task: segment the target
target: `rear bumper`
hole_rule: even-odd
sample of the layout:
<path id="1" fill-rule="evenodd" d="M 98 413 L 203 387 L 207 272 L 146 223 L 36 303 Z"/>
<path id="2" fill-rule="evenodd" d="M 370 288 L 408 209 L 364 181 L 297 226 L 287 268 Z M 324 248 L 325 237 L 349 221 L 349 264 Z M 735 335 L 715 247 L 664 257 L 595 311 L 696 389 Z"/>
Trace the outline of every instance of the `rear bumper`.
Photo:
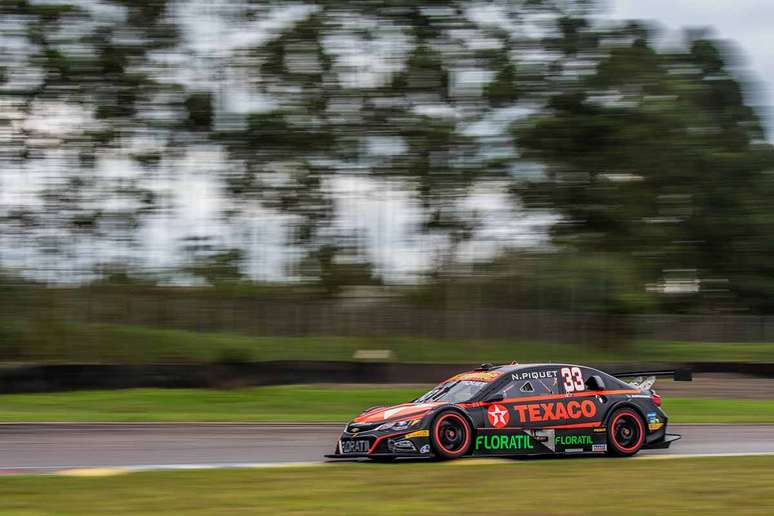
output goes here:
<path id="1" fill-rule="evenodd" d="M 666 433 L 663 439 L 651 442 L 647 444 L 642 448 L 647 449 L 665 449 L 669 448 L 672 443 L 682 438 L 680 434 L 672 434 Z"/>

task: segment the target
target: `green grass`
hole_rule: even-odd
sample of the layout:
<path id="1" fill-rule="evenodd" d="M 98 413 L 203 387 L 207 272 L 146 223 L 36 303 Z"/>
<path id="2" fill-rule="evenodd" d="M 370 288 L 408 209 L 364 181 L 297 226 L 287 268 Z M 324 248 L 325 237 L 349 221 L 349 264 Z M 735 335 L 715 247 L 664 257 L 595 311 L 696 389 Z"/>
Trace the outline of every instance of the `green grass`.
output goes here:
<path id="1" fill-rule="evenodd" d="M 633 347 L 632 354 L 627 360 L 683 362 L 716 362 L 720 361 L 737 362 L 774 362 L 774 343 L 720 343 L 686 342 L 677 341 L 671 342 L 649 341 L 637 341 Z"/>
<path id="2" fill-rule="evenodd" d="M 0 505 L 3 514 L 289 514 L 582 514 L 771 514 L 774 509 L 774 457 L 737 457 L 658 460 L 579 459 L 485 462 L 462 460 L 449 463 L 355 464 L 249 470 L 154 472 L 95 478 L 37 476 L 0 478 Z"/>
<path id="3" fill-rule="evenodd" d="M 774 423 L 774 400 L 730 400 L 708 399 L 678 398 L 669 398 L 664 401 L 664 409 L 670 417 L 670 422 L 681 423 Z"/>
<path id="4" fill-rule="evenodd" d="M 208 362 L 230 359 L 261 361 L 272 360 L 351 360 L 357 350 L 391 350 L 395 360 L 404 362 L 461 363 L 550 361 L 559 362 L 670 361 L 729 361 L 774 362 L 774 343 L 701 343 L 638 341 L 609 349 L 591 344 L 566 344 L 547 342 L 524 342 L 501 340 L 438 340 L 410 337 L 254 337 L 224 333 L 206 333 L 136 326 L 62 324 L 43 332 L 17 325 L 4 326 L 6 341 L 17 344 L 14 352 L 20 361 L 85 363 L 100 362 L 133 363 L 185 362 Z"/>
<path id="5" fill-rule="evenodd" d="M 347 421 L 364 409 L 374 405 L 395 404 L 413 399 L 426 389 L 362 387 L 354 388 L 339 388 L 328 386 L 294 385 L 227 390 L 187 389 L 137 389 L 114 391 L 87 391 L 45 394 L 0 395 L 0 422 L 38 421 L 288 421 Z"/>
<path id="6" fill-rule="evenodd" d="M 376 405 L 390 405 L 411 400 L 427 389 L 419 388 L 369 387 L 347 387 L 304 385 L 294 385 L 229 390 L 141 389 L 114 391 L 87 391 L 45 394 L 0 395 L 0 422 L 85 421 L 254 421 L 312 422 L 319 421 L 345 422 L 365 408 Z M 774 400 L 725 400 L 666 398 L 665 409 L 674 423 L 774 423 Z"/>

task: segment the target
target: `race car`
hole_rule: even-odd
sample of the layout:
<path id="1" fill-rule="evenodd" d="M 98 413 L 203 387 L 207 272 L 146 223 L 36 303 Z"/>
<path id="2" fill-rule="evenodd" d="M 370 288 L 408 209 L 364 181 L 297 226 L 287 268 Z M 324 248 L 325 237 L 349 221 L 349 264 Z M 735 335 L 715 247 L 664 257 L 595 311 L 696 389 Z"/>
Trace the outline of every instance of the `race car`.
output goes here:
<path id="1" fill-rule="evenodd" d="M 631 456 L 644 448 L 666 448 L 681 436 L 666 433 L 668 419 L 661 407 L 661 397 L 652 389 L 656 376 L 672 376 L 679 381 L 691 381 L 691 372 L 687 370 L 630 372 L 611 375 L 590 367 L 567 364 L 512 364 L 505 365 L 484 364 L 474 370 L 457 374 L 411 402 L 389 407 L 374 407 L 366 410 L 347 424 L 332 454 L 325 457 L 338 459 L 364 457 L 378 461 L 388 461 L 400 457 L 451 459 L 467 456 L 500 456 L 585 453 Z M 627 383 L 619 378 L 635 378 Z"/>

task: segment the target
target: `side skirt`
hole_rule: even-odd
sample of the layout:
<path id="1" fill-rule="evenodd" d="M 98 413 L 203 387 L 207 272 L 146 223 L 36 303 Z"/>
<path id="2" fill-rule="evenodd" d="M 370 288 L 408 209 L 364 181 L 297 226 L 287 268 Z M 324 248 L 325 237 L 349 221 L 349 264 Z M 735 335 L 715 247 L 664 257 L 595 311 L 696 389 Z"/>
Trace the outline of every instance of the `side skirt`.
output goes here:
<path id="1" fill-rule="evenodd" d="M 526 455 L 604 453 L 607 449 L 607 433 L 605 427 L 588 427 L 584 428 L 530 429 L 508 428 L 495 429 L 491 428 L 478 429 L 468 456 L 503 456 Z"/>

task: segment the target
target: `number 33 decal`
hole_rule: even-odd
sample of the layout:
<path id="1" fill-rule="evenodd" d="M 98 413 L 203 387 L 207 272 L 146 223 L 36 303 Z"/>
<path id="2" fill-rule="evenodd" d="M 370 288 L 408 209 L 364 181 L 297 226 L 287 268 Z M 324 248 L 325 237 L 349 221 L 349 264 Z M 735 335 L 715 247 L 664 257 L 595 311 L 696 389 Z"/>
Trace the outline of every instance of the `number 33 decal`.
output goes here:
<path id="1" fill-rule="evenodd" d="M 581 372 L 578 366 L 570 368 L 564 367 L 560 372 L 563 378 L 564 388 L 566 393 L 585 391 L 585 386 Z"/>

